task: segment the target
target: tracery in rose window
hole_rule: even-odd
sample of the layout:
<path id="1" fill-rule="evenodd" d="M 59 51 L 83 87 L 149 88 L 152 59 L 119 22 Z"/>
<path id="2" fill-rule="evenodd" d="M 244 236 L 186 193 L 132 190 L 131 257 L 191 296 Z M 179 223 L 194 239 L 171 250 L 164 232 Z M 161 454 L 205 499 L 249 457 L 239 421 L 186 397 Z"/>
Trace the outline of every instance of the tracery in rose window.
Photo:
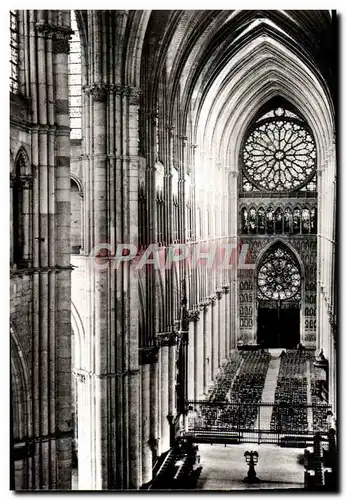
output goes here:
<path id="1" fill-rule="evenodd" d="M 297 300 L 300 298 L 301 276 L 298 262 L 292 252 L 286 247 L 280 244 L 270 248 L 268 252 L 264 257 L 260 266 L 257 276 L 258 294 L 258 298 L 268 300 L 284 300 L 293 299 Z"/>
<path id="2" fill-rule="evenodd" d="M 269 191 L 284 192 L 302 189 L 309 191 L 316 191 L 316 146 L 311 132 L 304 122 L 293 114 L 282 107 L 277 107 L 272 112 L 268 113 L 254 124 L 249 133 L 243 146 L 242 157 L 244 177 L 243 186 L 244 191 Z"/>

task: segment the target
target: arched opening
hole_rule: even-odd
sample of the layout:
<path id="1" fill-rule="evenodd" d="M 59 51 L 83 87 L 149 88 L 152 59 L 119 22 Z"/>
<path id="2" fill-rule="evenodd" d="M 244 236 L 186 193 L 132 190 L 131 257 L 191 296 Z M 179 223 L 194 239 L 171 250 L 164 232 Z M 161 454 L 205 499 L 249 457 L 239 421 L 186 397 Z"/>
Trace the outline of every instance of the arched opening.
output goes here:
<path id="1" fill-rule="evenodd" d="M 81 455 L 83 457 L 83 446 L 85 446 L 85 434 L 88 410 L 88 399 L 83 397 L 85 389 L 85 360 L 87 355 L 86 351 L 87 347 L 85 339 L 85 334 L 81 318 L 75 305 L 72 301 L 71 306 L 71 363 L 72 367 L 71 376 L 72 419 L 72 430 L 73 434 L 72 439 L 72 489 L 76 490 L 80 488 L 82 474 L 79 466 L 83 465 L 83 461 L 78 460 L 79 454 L 79 450 L 82 450 Z"/>
<path id="2" fill-rule="evenodd" d="M 80 254 L 82 247 L 82 208 L 83 194 L 75 179 L 71 178 L 71 238 L 71 254 Z"/>
<path id="3" fill-rule="evenodd" d="M 25 150 L 22 146 L 18 152 L 15 160 L 13 169 L 11 173 L 11 192 L 10 190 L 11 201 L 11 263 L 18 267 L 28 267 L 31 256 L 32 226 L 31 216 L 32 214 L 31 202 L 32 198 L 32 185 L 33 179 L 31 174 L 30 161 Z"/>
<path id="4" fill-rule="evenodd" d="M 11 326 L 10 331 L 11 345 L 10 343 L 11 355 L 10 380 L 10 401 L 11 433 L 10 440 L 12 457 L 11 464 L 10 477 L 11 489 L 20 490 L 28 489 L 31 481 L 30 458 L 32 452 L 31 433 L 31 407 L 29 382 L 27 366 L 16 334 Z"/>
<path id="5" fill-rule="evenodd" d="M 284 244 L 278 242 L 270 246 L 263 256 L 258 265 L 256 283 L 257 291 L 258 315 L 257 342 L 263 346 L 270 348 L 295 348 L 300 341 L 300 310 L 301 288 L 301 271 L 300 266 L 293 252 Z"/>

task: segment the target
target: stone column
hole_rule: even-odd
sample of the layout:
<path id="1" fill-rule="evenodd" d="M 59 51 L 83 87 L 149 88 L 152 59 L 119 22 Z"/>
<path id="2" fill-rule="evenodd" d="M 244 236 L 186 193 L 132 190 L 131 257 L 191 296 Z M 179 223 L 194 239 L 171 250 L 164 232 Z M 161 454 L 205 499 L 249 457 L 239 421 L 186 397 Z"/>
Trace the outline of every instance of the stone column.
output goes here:
<path id="1" fill-rule="evenodd" d="M 222 292 L 222 289 L 218 289 L 216 293 L 217 294 L 218 318 L 217 324 L 219 335 L 219 351 L 218 364 L 219 368 L 221 367 L 225 357 L 225 347 L 224 322 L 225 324 L 224 317 L 224 296 Z"/>
<path id="2" fill-rule="evenodd" d="M 204 381 L 203 394 L 207 395 L 211 380 L 211 374 L 212 352 L 212 340 L 211 336 L 212 330 L 212 307 L 209 302 L 205 310 L 204 339 Z"/>
<path id="3" fill-rule="evenodd" d="M 150 435 L 150 365 L 146 364 L 141 367 L 142 383 L 142 389 L 141 393 L 142 397 L 142 413 L 141 417 L 142 421 L 142 482 L 144 484 L 150 481 L 152 477 L 152 453 L 149 445 Z"/>
<path id="4" fill-rule="evenodd" d="M 196 392 L 197 384 L 196 373 L 196 369 L 198 365 L 197 350 L 197 334 L 197 324 L 199 317 L 199 311 L 196 309 L 189 311 L 189 320 L 190 318 L 189 327 L 188 362 L 188 399 L 192 400 L 196 399 Z"/>
<path id="5" fill-rule="evenodd" d="M 223 285 L 222 287 L 224 294 L 224 314 L 225 322 L 224 331 L 225 337 L 224 335 L 225 345 L 225 356 L 227 360 L 229 358 L 230 350 L 231 350 L 230 343 L 231 339 L 230 330 L 230 298 L 228 294 L 229 290 L 229 286 L 227 285 Z"/>
<path id="6" fill-rule="evenodd" d="M 205 340 L 204 336 L 205 320 L 205 307 L 203 304 L 199 304 L 200 319 L 197 323 L 196 333 L 195 337 L 196 355 L 195 375 L 196 385 L 196 394 L 195 399 L 202 399 L 204 391 L 204 366 Z"/>
<path id="7" fill-rule="evenodd" d="M 30 68 L 25 69 L 25 79 L 31 100 L 32 138 L 33 199 L 32 212 L 33 226 L 32 230 L 33 302 L 33 323 L 32 342 L 33 370 L 32 374 L 33 392 L 33 431 L 34 435 L 33 458 L 33 489 L 69 489 L 71 485 L 71 448 L 72 440 L 71 417 L 71 376 L 70 261 L 70 213 L 69 156 L 70 152 L 68 98 L 67 66 L 70 17 L 69 11 L 61 11 L 58 19 L 54 11 L 29 11 L 20 17 L 24 24 L 23 31 L 29 35 L 28 50 L 30 58 Z M 28 199 L 24 198 L 24 210 L 28 210 Z M 29 258 L 30 250 L 27 246 L 23 253 Z M 25 240 L 31 240 L 28 233 Z"/>
<path id="8" fill-rule="evenodd" d="M 161 392 L 160 396 L 161 400 L 161 413 L 160 417 L 161 423 L 161 453 L 167 451 L 169 447 L 169 426 L 167 416 L 169 413 L 168 395 L 169 367 L 169 346 L 164 344 L 161 348 Z"/>
<path id="9" fill-rule="evenodd" d="M 219 343 L 219 335 L 218 326 L 219 312 L 217 296 L 213 295 L 211 298 L 212 325 L 212 330 L 213 334 L 212 343 L 213 348 L 212 357 L 211 377 L 214 382 L 218 371 L 219 365 L 219 352 L 220 348 Z"/>

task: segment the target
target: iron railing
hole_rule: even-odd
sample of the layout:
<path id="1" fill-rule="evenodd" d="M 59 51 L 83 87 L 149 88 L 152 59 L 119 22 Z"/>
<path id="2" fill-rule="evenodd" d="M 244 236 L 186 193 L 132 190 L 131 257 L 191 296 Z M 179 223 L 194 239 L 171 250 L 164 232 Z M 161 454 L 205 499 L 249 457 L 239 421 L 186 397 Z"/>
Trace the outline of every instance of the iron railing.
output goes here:
<path id="1" fill-rule="evenodd" d="M 329 427 L 329 414 L 331 406 L 324 404 L 312 404 L 268 403 L 252 404 L 221 402 L 199 401 L 187 401 L 188 413 L 185 428 L 186 433 L 195 436 L 198 440 L 208 442 L 264 442 L 282 444 L 286 442 L 310 442 L 312 438 L 318 431 L 323 439 L 326 438 Z"/>

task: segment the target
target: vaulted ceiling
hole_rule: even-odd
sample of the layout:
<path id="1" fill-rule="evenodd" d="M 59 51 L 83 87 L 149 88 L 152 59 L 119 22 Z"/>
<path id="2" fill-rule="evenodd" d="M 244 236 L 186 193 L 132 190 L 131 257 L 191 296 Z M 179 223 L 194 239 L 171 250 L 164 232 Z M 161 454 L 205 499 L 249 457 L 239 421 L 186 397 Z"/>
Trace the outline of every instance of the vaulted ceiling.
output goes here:
<path id="1" fill-rule="evenodd" d="M 121 28 L 120 55 L 124 65 L 118 74 L 123 83 L 140 85 L 145 96 L 146 106 L 156 110 L 159 86 L 164 80 L 166 89 L 166 106 L 168 115 L 172 117 L 174 107 L 178 102 L 184 128 L 189 118 L 195 129 L 212 122 L 214 135 L 217 122 L 221 127 L 217 133 L 219 137 L 226 134 L 228 115 L 241 98 L 245 79 L 251 96 L 251 86 L 269 99 L 276 92 L 293 103 L 291 94 L 292 86 L 297 85 L 296 104 L 304 107 L 305 100 L 310 100 L 313 107 L 321 98 L 328 102 L 327 106 L 334 116 L 337 80 L 336 70 L 338 61 L 337 46 L 337 17 L 334 11 L 329 11 L 217 10 L 155 10 L 151 11 L 99 11 L 98 18 Z M 82 41 L 87 48 L 88 42 L 88 11 L 77 11 Z M 140 81 L 134 77 L 130 80 L 126 75 L 135 75 L 135 64 L 139 69 Z M 203 133 L 208 135 L 211 131 L 206 127 Z M 310 113 L 307 105 L 306 114 Z"/>
<path id="2" fill-rule="evenodd" d="M 275 81 L 283 97 L 290 98 L 289 86 L 300 78 L 295 74 L 295 67 L 306 77 L 304 84 L 307 91 L 310 84 L 320 95 L 324 94 L 329 103 L 329 108 L 333 109 L 337 78 L 336 72 L 337 56 L 335 52 L 337 31 L 335 27 L 337 20 L 335 14 L 330 11 L 270 11 L 266 10 L 244 11 L 152 11 L 147 25 L 142 54 L 142 86 L 146 87 L 154 101 L 157 94 L 157 85 L 163 73 L 167 82 L 170 111 L 178 99 L 186 121 L 187 114 L 192 113 L 195 128 L 207 122 L 212 123 L 214 134 L 216 123 L 221 123 L 220 118 L 223 113 L 223 123 L 218 135 L 224 135 L 226 115 L 223 111 L 227 108 L 229 114 L 242 96 L 235 93 L 235 86 L 241 77 L 256 86 L 256 80 L 265 79 Z M 305 99 L 314 100 L 312 92 L 305 95 Z M 242 69 L 246 65 L 248 74 L 242 76 Z M 298 105 L 304 98 L 296 100 Z M 206 128 L 205 133 L 210 133 Z"/>

